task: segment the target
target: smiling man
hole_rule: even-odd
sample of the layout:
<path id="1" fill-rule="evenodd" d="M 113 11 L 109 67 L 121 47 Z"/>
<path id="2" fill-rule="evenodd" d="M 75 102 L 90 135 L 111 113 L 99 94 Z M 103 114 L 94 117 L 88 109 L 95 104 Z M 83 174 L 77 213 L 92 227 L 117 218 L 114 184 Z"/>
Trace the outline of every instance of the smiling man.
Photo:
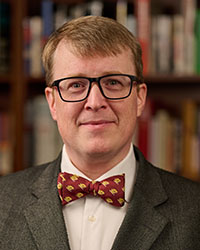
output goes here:
<path id="1" fill-rule="evenodd" d="M 141 83 L 137 90 L 136 70 L 133 61 L 133 57 L 130 48 L 122 49 L 118 54 L 114 55 L 108 50 L 108 55 L 99 55 L 94 50 L 92 57 L 87 55 L 76 55 L 79 53 L 78 48 L 74 48 L 72 42 L 65 39 L 62 39 L 54 53 L 54 62 L 52 70 L 53 80 L 62 79 L 58 82 L 57 89 L 51 86 L 46 88 L 46 94 L 52 115 L 53 119 L 57 121 L 58 127 L 66 148 L 67 153 L 73 163 L 79 170 L 92 179 L 96 179 L 119 163 L 128 153 L 131 143 L 136 123 L 136 119 L 141 113 L 145 103 L 146 91 L 146 85 Z M 89 81 L 86 77 L 93 77 L 94 80 Z M 66 76 L 70 79 L 65 80 Z M 107 95 L 110 99 L 106 98 Z"/>
<path id="2" fill-rule="evenodd" d="M 200 249 L 200 188 L 198 184 L 159 169 L 147 162 L 139 150 L 131 144 L 138 118 L 144 109 L 147 91 L 143 78 L 142 69 L 141 48 L 135 37 L 124 27 L 112 19 L 101 17 L 89 16 L 79 18 L 66 23 L 51 35 L 43 51 L 43 62 L 46 74 L 47 85 L 45 93 L 53 119 L 57 122 L 58 128 L 64 144 L 61 154 L 55 161 L 1 178 L 0 183 L 0 249 L 5 250 L 11 249 L 70 250 L 173 250 Z"/>

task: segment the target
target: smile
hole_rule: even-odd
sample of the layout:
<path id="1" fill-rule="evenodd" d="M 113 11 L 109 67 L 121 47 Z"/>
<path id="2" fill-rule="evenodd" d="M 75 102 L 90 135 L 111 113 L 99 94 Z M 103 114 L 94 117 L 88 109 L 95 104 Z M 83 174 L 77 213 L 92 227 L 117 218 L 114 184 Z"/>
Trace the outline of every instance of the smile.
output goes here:
<path id="1" fill-rule="evenodd" d="M 100 120 L 98 121 L 89 121 L 82 123 L 81 122 L 81 126 L 84 126 L 90 128 L 97 128 L 95 129 L 99 128 L 102 128 L 107 127 L 115 123 L 113 122 L 115 121 Z"/>

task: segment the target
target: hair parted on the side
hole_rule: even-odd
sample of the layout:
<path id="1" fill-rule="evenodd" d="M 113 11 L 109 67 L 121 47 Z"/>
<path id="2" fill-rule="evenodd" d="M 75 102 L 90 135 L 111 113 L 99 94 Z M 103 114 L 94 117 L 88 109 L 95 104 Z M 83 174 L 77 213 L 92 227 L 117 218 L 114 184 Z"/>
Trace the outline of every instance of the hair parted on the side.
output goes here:
<path id="1" fill-rule="evenodd" d="M 51 86 L 53 70 L 53 63 L 54 53 L 60 41 L 63 40 L 70 44 L 73 49 L 73 53 L 77 54 L 77 56 L 85 57 L 104 56 L 116 55 L 122 52 L 122 50 L 129 48 L 133 55 L 133 62 L 135 66 L 138 79 L 143 83 L 143 74 L 142 53 L 140 45 L 138 41 L 128 29 L 113 19 L 100 16 L 84 16 L 65 23 L 50 36 L 46 44 L 43 49 L 42 60 L 46 75 L 46 81 L 48 86 Z"/>

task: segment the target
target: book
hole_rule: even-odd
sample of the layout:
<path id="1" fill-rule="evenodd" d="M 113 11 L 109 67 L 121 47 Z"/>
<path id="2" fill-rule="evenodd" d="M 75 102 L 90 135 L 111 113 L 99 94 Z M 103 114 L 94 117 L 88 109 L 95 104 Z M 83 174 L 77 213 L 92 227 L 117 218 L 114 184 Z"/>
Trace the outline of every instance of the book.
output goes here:
<path id="1" fill-rule="evenodd" d="M 157 44 L 157 16 L 152 16 L 151 19 L 151 39 L 150 48 L 151 62 L 149 66 L 149 73 L 153 74 L 157 74 L 158 73 L 157 69 L 158 61 Z"/>
<path id="2" fill-rule="evenodd" d="M 158 15 L 156 24 L 157 34 L 156 38 L 157 38 L 156 42 L 157 52 L 157 62 L 156 69 L 157 67 L 157 72 L 162 73 L 171 73 L 172 69 L 172 21 L 171 16 L 162 14 L 164 15 Z"/>
<path id="3" fill-rule="evenodd" d="M 103 2 L 98 0 L 95 0 L 90 2 L 89 1 L 88 6 L 90 15 L 98 16 L 102 16 L 103 10 Z"/>
<path id="4" fill-rule="evenodd" d="M 45 44 L 48 38 L 53 31 L 54 29 L 54 18 L 53 1 L 51 0 L 42 0 L 41 4 L 41 8 L 42 26 L 42 40 L 43 44 Z"/>
<path id="5" fill-rule="evenodd" d="M 128 11 L 128 7 L 127 3 L 128 4 L 126 0 L 117 0 L 116 7 L 116 20 L 120 23 L 126 27 L 127 25 L 127 17 Z"/>
<path id="6" fill-rule="evenodd" d="M 91 6 L 86 4 L 86 3 L 78 3 L 80 4 L 76 4 L 69 6 L 69 14 L 67 18 L 69 20 L 80 17 L 81 16 L 90 15 L 90 11 L 89 6 Z"/>
<path id="7" fill-rule="evenodd" d="M 10 6 L 8 2 L 0 2 L 0 74 L 5 74 L 9 72 L 10 60 L 10 52 L 9 54 L 10 48 L 10 37 L 9 33 L 10 27 Z"/>
<path id="8" fill-rule="evenodd" d="M 158 121 L 154 115 L 151 120 L 150 123 L 150 129 L 149 140 L 148 157 L 147 159 L 154 165 L 157 166 L 159 166 L 159 159 L 158 157 L 159 149 L 157 141 L 158 141 L 158 132 L 157 134 L 158 128 Z"/>
<path id="9" fill-rule="evenodd" d="M 34 160 L 34 142 L 33 133 L 34 115 L 33 98 L 31 98 L 25 103 L 24 108 L 24 136 L 23 153 L 24 151 L 23 157 L 24 167 L 27 168 L 31 166 L 33 166 Z"/>
<path id="10" fill-rule="evenodd" d="M 195 73 L 195 36 L 194 32 L 195 28 L 195 24 L 196 4 L 196 0 L 182 0 L 182 11 L 184 19 L 184 46 L 185 56 L 184 60 L 185 64 L 185 74 L 186 74 L 190 75 Z"/>
<path id="11" fill-rule="evenodd" d="M 12 149 L 10 141 L 10 117 L 8 113 L 6 112 L 0 112 L 0 175 L 4 175 L 8 174 L 12 172 L 12 158 L 13 160 L 12 153 Z"/>
<path id="12" fill-rule="evenodd" d="M 133 143 L 142 151 L 148 161 L 158 167 L 166 170 L 172 172 L 176 173 L 181 174 L 182 164 L 182 136 L 183 132 L 182 127 L 182 120 L 177 116 L 171 115 L 171 110 L 166 107 L 162 103 L 148 98 L 147 101 L 147 105 L 142 115 L 139 119 L 137 124 L 136 131 L 134 136 Z"/>
<path id="13" fill-rule="evenodd" d="M 152 161 L 157 167 L 168 170 L 168 166 L 167 161 L 170 154 L 169 141 L 171 136 L 170 133 L 169 129 L 170 119 L 168 114 L 166 110 L 160 109 L 156 112 L 156 113 L 154 117 L 152 128 L 152 134 L 151 141 L 152 139 L 151 148 L 151 152 Z"/>
<path id="14" fill-rule="evenodd" d="M 31 37 L 30 46 L 30 75 L 33 77 L 40 77 L 42 74 L 42 65 L 41 61 L 42 45 L 42 18 L 39 16 L 34 16 L 30 17 L 30 39 Z"/>
<path id="15" fill-rule="evenodd" d="M 181 120 L 177 117 L 173 117 L 168 110 L 162 109 L 158 109 L 156 113 L 152 118 L 150 129 L 149 157 L 149 161 L 153 163 L 156 166 L 165 170 L 179 174 L 182 166 L 182 128 L 182 124 Z"/>
<path id="16" fill-rule="evenodd" d="M 39 95 L 34 98 L 33 103 L 33 143 L 34 141 L 33 150 L 34 153 L 33 158 L 33 164 L 36 165 L 49 161 L 50 161 L 56 158 L 62 146 L 62 142 L 59 134 L 57 128 L 56 123 L 51 117 L 47 101 L 43 95 Z"/>
<path id="17" fill-rule="evenodd" d="M 182 148 L 182 142 L 183 128 L 183 124 L 182 120 L 178 117 L 177 116 L 174 120 L 173 118 L 173 150 L 174 148 L 173 155 L 173 166 L 174 172 L 180 175 L 183 164 L 182 155 L 183 157 Z"/>
<path id="18" fill-rule="evenodd" d="M 200 5 L 198 9 L 197 7 L 196 14 L 195 30 L 196 46 L 195 44 L 196 50 L 196 54 L 195 52 L 196 56 L 196 67 L 195 72 L 198 74 L 200 74 Z"/>
<path id="19" fill-rule="evenodd" d="M 150 139 L 150 129 L 153 112 L 153 101 L 148 98 L 143 112 L 141 116 L 138 120 L 137 129 L 137 145 L 147 159 L 149 159 L 149 155 Z"/>
<path id="20" fill-rule="evenodd" d="M 137 22 L 136 17 L 132 14 L 128 14 L 127 17 L 127 24 L 126 26 L 129 31 L 136 37 L 137 35 Z"/>
<path id="21" fill-rule="evenodd" d="M 141 45 L 142 50 L 143 70 L 144 75 L 147 75 L 145 74 L 149 73 L 150 57 L 150 34 L 151 36 L 150 29 L 151 25 L 150 10 L 150 0 L 137 0 L 135 1 L 136 9 L 135 7 L 136 11 L 135 13 L 137 20 L 137 37 Z"/>
<path id="22" fill-rule="evenodd" d="M 25 167 L 28 167 L 41 164 L 55 159 L 61 150 L 62 148 L 62 141 L 57 128 L 56 123 L 51 117 L 49 109 L 48 104 L 44 96 L 45 95 L 39 95 L 32 98 L 30 98 L 27 102 L 25 106 L 25 113 L 24 146 L 24 163 Z"/>
<path id="23" fill-rule="evenodd" d="M 63 4 L 59 3 L 58 5 L 57 3 L 54 9 L 54 29 L 56 30 L 66 22 L 67 20 L 68 6 L 65 4 Z"/>
<path id="24" fill-rule="evenodd" d="M 24 71 L 25 75 L 30 75 L 30 59 L 31 61 L 30 54 L 30 47 L 31 41 L 30 24 L 30 19 L 29 17 L 25 17 L 23 20 L 22 27 L 23 25 L 23 53 L 24 67 Z"/>
<path id="25" fill-rule="evenodd" d="M 183 143 L 182 147 L 182 151 L 183 165 L 181 170 L 181 174 L 184 176 L 194 180 L 198 180 L 199 176 L 199 163 L 197 159 L 198 159 L 199 153 L 199 148 L 198 146 L 199 140 L 197 132 L 197 104 L 192 100 L 188 99 L 183 102 L 182 109 L 183 128 L 182 143 Z"/>
<path id="26" fill-rule="evenodd" d="M 184 56 L 185 58 L 184 41 L 184 19 L 183 15 L 179 14 L 175 14 L 172 19 L 173 25 L 173 73 L 177 75 L 181 75 L 184 74 L 185 70 L 185 63 Z"/>
<path id="27" fill-rule="evenodd" d="M 197 181 L 199 180 L 200 172 L 200 157 L 199 153 L 200 147 L 200 108 L 196 102 L 196 101 L 188 99 L 182 101 L 181 105 L 182 109 L 182 113 L 177 114 L 164 104 L 155 100 L 147 99 L 147 106 L 142 115 L 138 120 L 133 140 L 133 144 L 137 146 L 143 153 L 147 160 L 151 162 L 154 165 L 165 170 L 176 173 L 190 179 Z"/>

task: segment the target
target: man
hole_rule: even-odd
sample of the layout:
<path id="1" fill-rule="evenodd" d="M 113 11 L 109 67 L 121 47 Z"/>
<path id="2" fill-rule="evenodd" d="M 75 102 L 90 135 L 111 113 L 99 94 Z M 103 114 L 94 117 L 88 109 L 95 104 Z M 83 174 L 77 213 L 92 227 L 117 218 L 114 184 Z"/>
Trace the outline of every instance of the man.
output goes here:
<path id="1" fill-rule="evenodd" d="M 53 119 L 57 122 L 58 128 L 64 143 L 62 153 L 56 161 L 0 178 L 0 250 L 30 250 L 34 249 L 47 250 L 56 249 L 91 250 L 179 250 L 200 249 L 200 188 L 198 184 L 156 168 L 146 161 L 138 149 L 131 145 L 137 119 L 141 114 L 145 104 L 147 88 L 143 82 L 141 54 L 141 49 L 137 41 L 127 29 L 113 20 L 107 18 L 87 16 L 77 19 L 65 24 L 51 36 L 44 49 L 43 56 L 43 62 L 46 73 L 47 86 L 45 93 Z"/>

